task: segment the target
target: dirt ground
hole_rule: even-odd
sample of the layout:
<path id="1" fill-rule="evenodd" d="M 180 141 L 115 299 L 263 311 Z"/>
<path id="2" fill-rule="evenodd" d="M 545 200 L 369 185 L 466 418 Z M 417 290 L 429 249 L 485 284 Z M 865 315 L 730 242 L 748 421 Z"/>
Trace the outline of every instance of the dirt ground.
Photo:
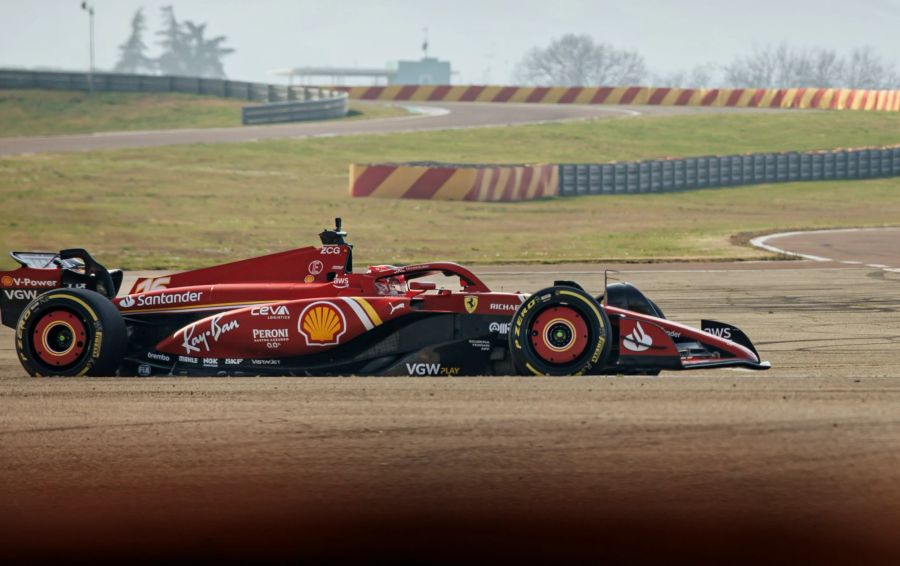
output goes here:
<path id="1" fill-rule="evenodd" d="M 741 326 L 774 367 L 768 372 L 725 370 L 665 374 L 658 378 L 485 378 L 29 379 L 17 364 L 10 329 L 0 331 L 0 554 L 17 558 L 155 561 L 183 555 L 232 561 L 249 559 L 338 561 L 348 559 L 457 563 L 463 561 L 655 563 L 900 563 L 900 273 L 858 266 L 782 261 L 775 270 L 751 263 L 660 270 L 649 266 L 615 276 L 636 283 L 675 320 L 696 325 L 702 315 Z M 511 267 L 480 270 L 489 284 L 505 290 L 533 291 L 552 280 Z M 558 268 L 594 291 L 602 287 L 603 273 L 590 265 Z"/>

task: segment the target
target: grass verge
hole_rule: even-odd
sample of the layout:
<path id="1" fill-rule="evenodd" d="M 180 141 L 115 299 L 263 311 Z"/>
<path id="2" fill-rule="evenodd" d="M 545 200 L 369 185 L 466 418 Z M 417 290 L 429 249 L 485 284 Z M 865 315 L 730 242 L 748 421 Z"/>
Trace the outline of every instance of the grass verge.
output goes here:
<path id="1" fill-rule="evenodd" d="M 900 178 L 845 182 L 795 183 L 663 194 L 583 197 L 508 204 L 362 199 L 347 196 L 347 167 L 350 162 L 424 160 L 471 162 L 578 162 L 772 150 L 811 149 L 890 144 L 900 141 L 900 115 L 849 112 L 718 115 L 627 119 L 470 130 L 172 147 L 0 158 L 0 232 L 3 249 L 86 247 L 105 263 L 131 268 L 178 268 L 205 265 L 316 242 L 316 233 L 331 224 L 333 216 L 344 216 L 360 262 L 408 262 L 440 258 L 468 262 L 547 262 L 625 260 L 754 259 L 767 254 L 730 243 L 735 233 L 773 231 L 802 226 L 812 228 L 892 225 L 900 219 Z"/>
<path id="2" fill-rule="evenodd" d="M 0 90 L 0 137 L 86 133 L 106 131 L 127 131 L 190 128 L 233 127 L 241 125 L 241 109 L 245 101 L 176 93 L 149 94 L 133 93 L 97 93 L 91 97 L 80 91 Z M 349 118 L 378 118 L 403 115 L 407 112 L 398 107 L 379 105 L 358 105 L 351 103 Z"/>

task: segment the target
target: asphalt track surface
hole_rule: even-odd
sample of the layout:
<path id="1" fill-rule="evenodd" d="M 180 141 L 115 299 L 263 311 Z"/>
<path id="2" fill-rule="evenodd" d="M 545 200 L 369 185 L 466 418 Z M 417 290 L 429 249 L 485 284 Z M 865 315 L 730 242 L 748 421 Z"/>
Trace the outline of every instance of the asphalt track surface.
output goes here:
<path id="1" fill-rule="evenodd" d="M 845 265 L 859 265 L 894 272 L 900 272 L 900 227 L 889 227 L 885 228 L 859 228 L 794 232 L 775 234 L 755 239 L 753 244 L 771 251 L 786 253 L 819 262 L 835 262 Z"/>
<path id="2" fill-rule="evenodd" d="M 766 372 L 724 370 L 666 373 L 657 378 L 467 378 L 29 379 L 15 360 L 10 329 L 0 331 L 0 544 L 8 557 L 163 560 L 175 556 L 230 560 L 389 560 L 440 563 L 503 561 L 558 563 L 761 563 L 898 564 L 900 549 L 900 273 L 860 265 L 805 260 L 763 263 L 615 266 L 613 277 L 635 282 L 675 320 L 695 325 L 704 316 L 733 323 L 745 330 L 774 368 Z M 577 280 L 593 291 L 603 286 L 602 266 L 574 265 L 523 269 L 520 265 L 478 269 L 495 289 L 533 291 L 557 277 Z"/>
<path id="3" fill-rule="evenodd" d="M 426 110 L 407 116 L 373 119 L 320 121 L 258 126 L 241 126 L 221 128 L 120 132 L 50 136 L 0 138 L 0 156 L 46 152 L 81 151 L 203 143 L 233 143 L 285 138 L 301 139 L 306 138 L 388 133 L 529 124 L 546 122 L 598 118 L 618 118 L 641 115 L 674 115 L 715 112 L 726 113 L 768 111 L 755 109 L 691 107 L 568 105 L 466 103 L 416 103 L 402 105 Z"/>

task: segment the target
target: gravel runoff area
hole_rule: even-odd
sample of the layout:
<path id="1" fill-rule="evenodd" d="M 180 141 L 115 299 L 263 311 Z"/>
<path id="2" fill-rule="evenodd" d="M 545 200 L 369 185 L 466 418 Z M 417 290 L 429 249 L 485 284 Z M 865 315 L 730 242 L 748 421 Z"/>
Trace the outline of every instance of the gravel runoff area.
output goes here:
<path id="1" fill-rule="evenodd" d="M 694 325 L 703 316 L 733 323 L 745 330 L 774 368 L 767 372 L 725 370 L 664 374 L 657 378 L 485 378 L 29 379 L 18 366 L 10 329 L 0 331 L 0 544 L 6 557 L 48 558 L 159 559 L 188 555 L 210 559 L 391 559 L 442 562 L 478 560 L 733 563 L 899 563 L 900 554 L 900 273 L 859 265 L 804 261 L 794 262 L 622 267 L 614 277 L 635 282 L 674 319 Z M 549 283 L 557 270 L 595 290 L 602 287 L 603 273 L 595 266 L 554 266 L 541 275 L 512 266 L 478 269 L 496 289 L 532 291 Z"/>

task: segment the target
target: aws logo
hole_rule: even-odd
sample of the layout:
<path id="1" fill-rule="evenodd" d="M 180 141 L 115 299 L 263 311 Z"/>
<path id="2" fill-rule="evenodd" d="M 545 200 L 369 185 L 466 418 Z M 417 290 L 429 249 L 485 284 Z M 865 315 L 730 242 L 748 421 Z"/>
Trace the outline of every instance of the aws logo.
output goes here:
<path id="1" fill-rule="evenodd" d="M 335 304 L 325 301 L 317 301 L 307 306 L 300 315 L 298 323 L 298 332 L 305 337 L 307 346 L 326 346 L 338 344 L 342 335 L 346 333 L 346 320 L 344 314 Z"/>

